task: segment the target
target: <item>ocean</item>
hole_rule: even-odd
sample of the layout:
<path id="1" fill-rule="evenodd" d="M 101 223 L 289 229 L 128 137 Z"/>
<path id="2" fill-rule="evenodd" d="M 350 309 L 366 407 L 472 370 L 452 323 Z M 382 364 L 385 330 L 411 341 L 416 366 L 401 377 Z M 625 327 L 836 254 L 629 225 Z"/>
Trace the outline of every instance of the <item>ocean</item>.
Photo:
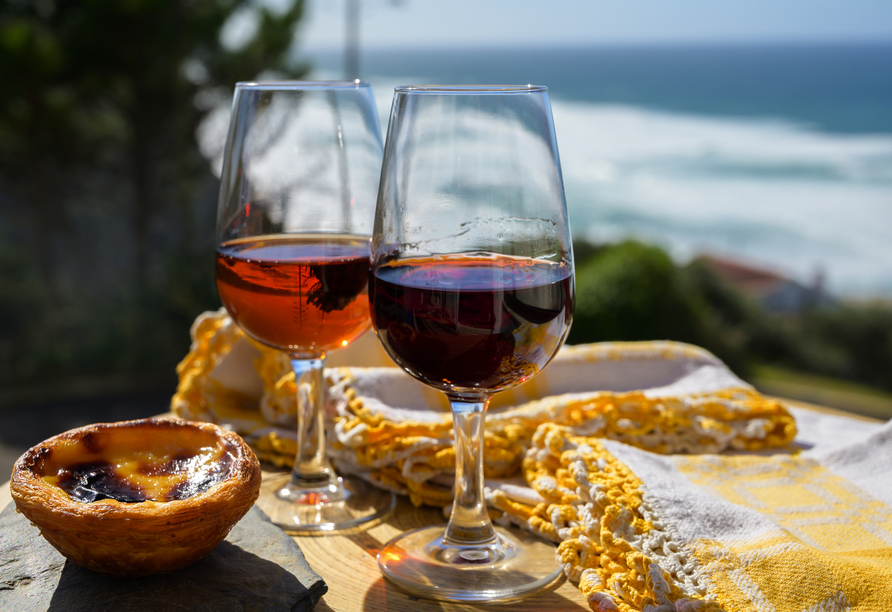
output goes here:
<path id="1" fill-rule="evenodd" d="M 829 292 L 842 298 L 892 298 L 892 44 L 605 47 L 550 49 L 368 51 L 361 56 L 361 73 L 373 86 L 385 130 L 394 86 L 405 84 L 458 83 L 530 83 L 549 86 L 571 222 L 575 236 L 600 243 L 631 237 L 659 244 L 681 264 L 703 252 L 738 259 L 782 274 L 809 286 L 820 276 Z M 314 78 L 341 78 L 342 54 L 328 53 L 311 57 Z"/>

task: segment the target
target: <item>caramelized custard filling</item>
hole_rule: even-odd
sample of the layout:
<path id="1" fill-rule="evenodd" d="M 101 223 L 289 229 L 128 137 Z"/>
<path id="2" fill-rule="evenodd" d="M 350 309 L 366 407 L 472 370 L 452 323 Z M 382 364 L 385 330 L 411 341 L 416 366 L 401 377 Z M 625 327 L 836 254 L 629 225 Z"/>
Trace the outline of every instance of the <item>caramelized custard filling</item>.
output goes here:
<path id="1" fill-rule="evenodd" d="M 130 432 L 108 432 L 96 433 L 52 447 L 43 457 L 40 473 L 45 482 L 66 492 L 73 501 L 87 503 L 108 499 L 126 503 L 135 503 L 147 501 L 166 502 L 185 499 L 206 491 L 229 477 L 234 459 L 232 452 L 214 439 L 181 430 L 173 430 L 156 434 L 143 431 L 141 436 Z"/>

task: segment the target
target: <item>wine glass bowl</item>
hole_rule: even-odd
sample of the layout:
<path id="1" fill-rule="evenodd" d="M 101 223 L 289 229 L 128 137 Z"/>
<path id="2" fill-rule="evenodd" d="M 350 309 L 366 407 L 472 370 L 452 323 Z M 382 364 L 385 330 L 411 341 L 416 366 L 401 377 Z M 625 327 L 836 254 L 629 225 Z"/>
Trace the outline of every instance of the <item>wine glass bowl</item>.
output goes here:
<path id="1" fill-rule="evenodd" d="M 574 300 L 572 248 L 556 140 L 546 87 L 535 86 L 426 86 L 395 89 L 376 207 L 369 292 L 373 326 L 387 353 L 410 375 L 445 393 L 452 407 L 456 458 L 454 503 L 448 525 L 410 531 L 386 544 L 377 555 L 383 575 L 414 595 L 452 601 L 504 601 L 524 596 L 553 582 L 561 574 L 553 546 L 525 532 L 493 527 L 483 501 L 483 418 L 492 394 L 528 380 L 546 366 L 563 343 L 571 324 Z"/>
<path id="2" fill-rule="evenodd" d="M 289 354 L 296 385 L 297 453 L 291 475 L 264 484 L 258 504 L 276 524 L 291 532 L 314 533 L 351 528 L 380 518 L 394 506 L 395 497 L 360 481 L 337 476 L 327 459 L 325 446 L 323 369 L 326 353 L 347 345 L 369 329 L 368 284 L 371 227 L 382 153 L 381 133 L 369 84 L 358 81 L 284 81 L 237 84 L 222 171 L 217 223 L 216 281 L 219 297 L 234 321 L 254 340 Z"/>

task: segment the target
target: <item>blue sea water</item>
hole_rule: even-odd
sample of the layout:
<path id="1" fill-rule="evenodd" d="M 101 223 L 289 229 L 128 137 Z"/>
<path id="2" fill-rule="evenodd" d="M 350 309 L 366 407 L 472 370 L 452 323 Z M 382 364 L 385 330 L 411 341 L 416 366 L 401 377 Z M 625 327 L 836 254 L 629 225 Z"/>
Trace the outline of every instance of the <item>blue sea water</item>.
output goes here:
<path id="1" fill-rule="evenodd" d="M 742 259 L 810 284 L 819 275 L 833 294 L 851 297 L 892 297 L 892 43 L 884 44 L 602 47 L 557 49 L 395 50 L 366 52 L 361 59 L 362 76 L 372 82 L 385 127 L 394 85 L 430 83 L 535 83 L 549 86 L 574 235 L 598 241 L 635 237 L 662 245 L 681 262 L 703 252 Z M 310 57 L 317 78 L 340 78 L 341 54 Z"/>

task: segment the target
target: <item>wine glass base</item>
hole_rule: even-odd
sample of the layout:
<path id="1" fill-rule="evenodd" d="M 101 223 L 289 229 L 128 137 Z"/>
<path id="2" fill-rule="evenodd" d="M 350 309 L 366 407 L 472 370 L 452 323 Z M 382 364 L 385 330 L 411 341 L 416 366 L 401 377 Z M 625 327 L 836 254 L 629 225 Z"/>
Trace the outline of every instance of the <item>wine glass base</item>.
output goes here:
<path id="1" fill-rule="evenodd" d="M 442 542 L 445 525 L 426 527 L 407 532 L 384 545 L 378 555 L 379 567 L 384 575 L 402 589 L 418 597 L 457 602 L 503 602 L 521 598 L 546 588 L 562 576 L 562 570 L 556 559 L 554 546 L 528 533 L 496 527 L 499 541 L 489 546 L 471 547 L 448 546 Z"/>
<path id="2" fill-rule="evenodd" d="M 397 497 L 391 492 L 378 489 L 360 478 L 338 477 L 335 483 L 317 487 L 297 490 L 291 485 L 291 474 L 285 473 L 264 481 L 259 498 L 256 503 L 272 522 L 288 533 L 310 535 L 318 535 L 368 526 L 382 519 L 394 509 Z"/>

